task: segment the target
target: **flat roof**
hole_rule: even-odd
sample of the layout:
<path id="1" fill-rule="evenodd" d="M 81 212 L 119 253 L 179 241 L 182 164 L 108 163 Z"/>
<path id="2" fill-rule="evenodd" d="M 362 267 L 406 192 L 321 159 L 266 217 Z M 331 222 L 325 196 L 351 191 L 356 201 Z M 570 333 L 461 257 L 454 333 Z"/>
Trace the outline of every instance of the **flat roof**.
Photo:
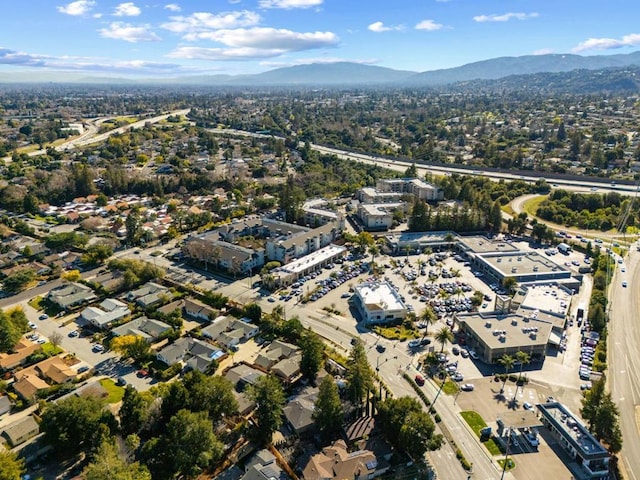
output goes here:
<path id="1" fill-rule="evenodd" d="M 458 322 L 466 324 L 490 349 L 509 348 L 520 346 L 526 352 L 527 347 L 547 345 L 553 325 L 530 317 L 523 317 L 517 314 L 510 314 L 482 313 L 476 312 L 474 313 L 461 313 L 456 316 Z"/>
<path id="2" fill-rule="evenodd" d="M 547 257 L 535 252 L 527 252 L 518 251 L 506 253 L 491 253 L 480 255 L 479 258 L 495 270 L 501 273 L 506 277 L 511 276 L 516 277 L 527 275 L 542 275 L 554 273 L 559 274 L 565 274 L 567 278 L 571 276 L 571 272 L 563 266 L 557 264 Z"/>
<path id="3" fill-rule="evenodd" d="M 545 415 L 562 434 L 574 444 L 583 456 L 591 456 L 595 455 L 602 456 L 608 456 L 608 452 L 603 446 L 588 430 L 579 418 L 572 413 L 567 407 L 557 402 L 536 405 L 543 415 Z"/>
<path id="4" fill-rule="evenodd" d="M 409 232 L 393 233 L 385 235 L 384 237 L 388 242 L 393 243 L 441 243 L 445 242 L 445 238 L 449 235 L 453 235 L 453 241 L 460 240 L 456 233 L 449 231 L 440 231 L 438 232 Z"/>
<path id="5" fill-rule="evenodd" d="M 366 282 L 358 285 L 354 287 L 356 292 L 362 300 L 365 307 L 369 310 L 403 310 L 407 308 L 397 292 L 388 282 Z"/>
<path id="6" fill-rule="evenodd" d="M 395 202 L 393 203 L 388 203 L 366 204 L 362 203 L 359 205 L 360 209 L 364 210 L 370 215 L 390 215 L 390 210 L 400 208 L 406 204 L 403 202 Z"/>
<path id="7" fill-rule="evenodd" d="M 534 410 L 526 410 L 523 409 L 519 410 L 509 410 L 501 412 L 496 419 L 502 421 L 505 427 L 518 428 L 518 429 L 525 428 L 533 428 L 542 426 L 542 423 Z"/>
<path id="8" fill-rule="evenodd" d="M 334 257 L 347 251 L 347 247 L 331 244 L 329 245 L 293 261 L 278 269 L 278 271 L 281 271 L 289 273 L 299 273 L 307 269 L 315 266 Z"/>
<path id="9" fill-rule="evenodd" d="M 464 236 L 459 238 L 459 243 L 468 251 L 475 253 L 514 252 L 518 251 L 517 247 L 503 240 L 488 239 L 484 236 L 476 235 L 478 236 Z"/>
<path id="10" fill-rule="evenodd" d="M 523 315 L 528 315 L 531 310 L 538 310 L 543 317 L 539 319 L 551 321 L 556 321 L 552 317 L 560 318 L 563 321 L 569 310 L 572 296 L 564 289 L 554 285 L 530 285 L 525 287 L 525 295 L 519 307 L 523 310 Z"/>

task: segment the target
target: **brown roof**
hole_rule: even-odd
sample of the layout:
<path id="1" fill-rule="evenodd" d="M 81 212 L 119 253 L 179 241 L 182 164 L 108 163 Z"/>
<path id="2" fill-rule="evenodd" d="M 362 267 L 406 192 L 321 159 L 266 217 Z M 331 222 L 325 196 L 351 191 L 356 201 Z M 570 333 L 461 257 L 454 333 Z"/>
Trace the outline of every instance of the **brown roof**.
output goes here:
<path id="1" fill-rule="evenodd" d="M 76 372 L 67 365 L 61 357 L 52 357 L 50 358 L 38 363 L 35 367 L 43 377 L 47 378 L 58 384 L 64 383 L 76 377 Z"/>
<path id="2" fill-rule="evenodd" d="M 372 451 L 365 450 L 349 453 L 343 440 L 338 440 L 332 445 L 323 449 L 322 453 L 314 455 L 310 460 L 303 472 L 304 480 L 322 480 L 327 478 L 339 480 L 347 479 L 368 478 L 368 475 L 374 473 L 377 467 L 377 461 L 375 456 Z M 367 465 L 373 467 L 368 469 Z"/>
<path id="3" fill-rule="evenodd" d="M 19 381 L 15 382 L 13 386 L 15 391 L 23 398 L 26 400 L 30 400 L 34 398 L 38 391 L 43 390 L 49 388 L 49 385 L 41 379 L 35 374 L 29 375 L 24 375 Z"/>
<path id="4" fill-rule="evenodd" d="M 25 338 L 21 338 L 14 348 L 15 353 L 0 353 L 0 367 L 4 369 L 11 369 L 20 364 L 30 355 L 39 349 L 40 349 L 40 345 L 32 342 Z"/>

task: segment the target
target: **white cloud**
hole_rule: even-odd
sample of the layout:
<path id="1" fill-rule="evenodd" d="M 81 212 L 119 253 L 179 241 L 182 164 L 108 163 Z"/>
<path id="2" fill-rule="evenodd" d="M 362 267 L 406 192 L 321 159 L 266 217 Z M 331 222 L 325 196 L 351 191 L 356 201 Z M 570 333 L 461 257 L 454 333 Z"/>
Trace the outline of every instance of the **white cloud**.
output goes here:
<path id="1" fill-rule="evenodd" d="M 63 6 L 58 6 L 57 9 L 60 12 L 68 15 L 77 16 L 81 16 L 86 14 L 95 6 L 96 2 L 92 0 L 77 0 Z"/>
<path id="2" fill-rule="evenodd" d="M 99 30 L 102 37 L 127 41 L 128 42 L 133 43 L 149 41 L 159 41 L 160 37 L 150 30 L 150 25 L 140 25 L 136 26 L 122 22 L 112 22 L 108 28 L 104 28 Z"/>
<path id="3" fill-rule="evenodd" d="M 171 21 L 163 24 L 161 27 L 175 33 L 182 33 L 191 35 L 212 30 L 229 28 L 248 27 L 256 25 L 261 21 L 260 15 L 254 12 L 245 10 L 241 11 L 222 12 L 218 14 L 214 14 L 205 12 L 196 12 L 189 16 L 178 16 L 170 17 Z"/>
<path id="4" fill-rule="evenodd" d="M 177 4 L 173 3 L 163 6 L 165 7 L 163 8 L 173 12 L 179 12 L 181 11 L 181 7 Z"/>
<path id="5" fill-rule="evenodd" d="M 284 9 L 294 9 L 298 8 L 303 9 L 309 8 L 316 7 L 322 4 L 324 0 L 259 0 L 259 7 L 267 9 L 275 8 Z"/>
<path id="6" fill-rule="evenodd" d="M 621 39 L 605 38 L 591 38 L 578 44 L 573 50 L 575 52 L 580 52 L 588 50 L 607 50 L 640 45 L 640 34 L 634 34 L 624 35 Z"/>
<path id="7" fill-rule="evenodd" d="M 441 30 L 445 26 L 432 20 L 428 19 L 427 20 L 423 20 L 417 24 L 416 23 L 415 29 L 419 30 L 434 31 Z"/>
<path id="8" fill-rule="evenodd" d="M 524 20 L 538 17 L 540 15 L 535 12 L 530 13 L 512 12 L 498 15 L 496 14 L 488 15 L 484 15 L 474 16 L 473 20 L 480 23 L 491 22 L 506 22 L 513 19 L 520 20 Z"/>
<path id="9" fill-rule="evenodd" d="M 113 14 L 115 16 L 137 16 L 141 14 L 141 9 L 132 2 L 125 2 L 127 3 L 122 3 L 116 6 L 115 10 Z"/>
<path id="10" fill-rule="evenodd" d="M 550 48 L 542 48 L 544 49 L 539 49 L 533 52 L 533 55 L 545 55 L 554 53 L 554 50 Z"/>
<path id="11" fill-rule="evenodd" d="M 179 47 L 167 56 L 175 58 L 181 58 L 215 60 L 241 60 L 276 57 L 291 52 L 296 52 L 321 48 L 334 47 L 338 42 L 338 38 L 333 32 L 310 32 L 306 33 L 296 32 L 284 29 L 264 28 L 253 28 L 249 29 L 238 29 L 203 32 L 197 35 L 197 39 L 206 39 L 221 43 L 229 48 Z"/>
<path id="12" fill-rule="evenodd" d="M 124 73 L 155 73 L 159 74 L 166 73 L 173 74 L 184 68 L 177 64 L 169 63 L 150 62 L 141 60 L 125 61 L 112 61 L 102 58 L 95 58 L 64 56 L 59 57 L 21 52 L 6 48 L 0 47 L 0 65 L 20 65 L 32 67 L 40 67 L 48 69 L 75 71 L 113 72 Z"/>
<path id="13" fill-rule="evenodd" d="M 368 28 L 370 31 L 378 33 L 395 30 L 403 30 L 405 26 L 401 25 L 389 26 L 384 25 L 384 23 L 380 21 L 378 21 L 369 25 Z"/>

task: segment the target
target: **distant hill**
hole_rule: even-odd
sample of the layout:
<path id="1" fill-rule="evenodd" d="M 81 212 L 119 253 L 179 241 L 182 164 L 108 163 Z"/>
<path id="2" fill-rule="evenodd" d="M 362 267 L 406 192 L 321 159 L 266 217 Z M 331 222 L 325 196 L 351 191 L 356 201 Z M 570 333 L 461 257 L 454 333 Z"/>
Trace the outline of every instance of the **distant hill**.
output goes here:
<path id="1" fill-rule="evenodd" d="M 497 79 L 515 75 L 523 75 L 541 73 L 550 73 L 567 72 L 575 70 L 595 70 L 615 67 L 640 66 L 640 51 L 627 54 L 592 56 L 584 56 L 568 54 L 556 54 L 534 55 L 515 57 L 503 57 L 476 62 L 453 68 L 423 72 L 409 78 L 407 82 L 416 86 L 435 86 L 464 81 L 488 79 Z"/>
<path id="2" fill-rule="evenodd" d="M 503 57 L 476 62 L 453 68 L 430 71 L 420 73 L 349 62 L 321 63 L 284 67 L 253 75 L 210 75 L 188 76 L 173 78 L 125 78 L 93 77 L 83 74 L 64 72 L 46 72 L 34 70 L 18 73 L 0 73 L 0 82 L 9 83 L 23 82 L 34 83 L 46 83 L 133 84 L 140 85 L 151 84 L 171 86 L 192 85 L 223 87 L 246 86 L 258 87 L 263 86 L 394 86 L 432 87 L 479 80 L 491 80 L 520 75 L 569 72 L 579 70 L 594 70 L 640 66 L 640 51 L 627 54 L 588 56 L 561 54 L 533 55 L 514 57 Z"/>

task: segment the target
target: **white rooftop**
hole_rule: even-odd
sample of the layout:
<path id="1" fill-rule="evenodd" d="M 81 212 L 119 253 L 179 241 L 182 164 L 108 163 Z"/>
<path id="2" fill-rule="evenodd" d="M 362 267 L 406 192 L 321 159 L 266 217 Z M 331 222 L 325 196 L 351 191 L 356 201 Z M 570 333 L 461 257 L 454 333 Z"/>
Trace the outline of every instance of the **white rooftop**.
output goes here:
<path id="1" fill-rule="evenodd" d="M 347 251 L 347 247 L 331 244 L 294 261 L 280 268 L 279 270 L 290 273 L 299 273 Z"/>
<path id="2" fill-rule="evenodd" d="M 379 283 L 375 281 L 370 283 L 363 283 L 355 287 L 356 292 L 362 299 L 363 303 L 368 310 L 402 310 L 406 308 L 399 295 L 393 287 L 389 283 L 385 282 Z"/>

